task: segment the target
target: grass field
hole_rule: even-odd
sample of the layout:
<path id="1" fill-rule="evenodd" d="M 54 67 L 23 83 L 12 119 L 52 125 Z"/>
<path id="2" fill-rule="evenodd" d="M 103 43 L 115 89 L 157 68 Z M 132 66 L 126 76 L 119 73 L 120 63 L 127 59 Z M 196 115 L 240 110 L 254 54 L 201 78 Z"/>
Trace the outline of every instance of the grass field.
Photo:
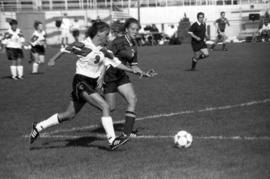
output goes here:
<path id="1" fill-rule="evenodd" d="M 152 79 L 139 79 L 135 76 L 131 76 L 138 98 L 137 117 L 136 127 L 142 136 L 133 139 L 116 151 L 108 151 L 107 142 L 103 136 L 104 132 L 99 126 L 100 118 L 100 112 L 87 104 L 74 120 L 45 131 L 39 140 L 30 147 L 26 135 L 30 133 L 32 122 L 43 120 L 55 113 L 65 110 L 70 98 L 72 77 L 75 70 L 75 59 L 65 55 L 55 67 L 41 66 L 41 75 L 31 75 L 31 66 L 27 63 L 28 53 L 25 54 L 25 80 L 12 81 L 9 77 L 9 63 L 4 54 L 0 54 L 0 158 L 0 178 L 6 179 L 11 178 L 47 179 L 56 178 L 103 178 L 110 179 L 115 178 L 172 179 L 176 178 L 205 179 L 233 178 L 238 179 L 270 179 L 270 49 L 270 43 L 248 43 L 244 44 L 229 44 L 229 52 L 213 51 L 208 59 L 199 62 L 197 71 L 192 72 L 186 71 L 191 65 L 191 50 L 190 45 L 153 47 L 145 47 L 139 48 L 140 66 L 144 69 L 154 68 L 160 74 Z M 181 150 L 174 147 L 172 137 L 180 130 L 187 130 L 195 137 L 191 148 Z M 117 132 L 121 131 L 124 111 L 126 105 L 122 98 L 118 95 L 117 110 L 113 115 Z M 47 53 L 47 59 L 55 53 L 57 49 L 49 47 Z"/>

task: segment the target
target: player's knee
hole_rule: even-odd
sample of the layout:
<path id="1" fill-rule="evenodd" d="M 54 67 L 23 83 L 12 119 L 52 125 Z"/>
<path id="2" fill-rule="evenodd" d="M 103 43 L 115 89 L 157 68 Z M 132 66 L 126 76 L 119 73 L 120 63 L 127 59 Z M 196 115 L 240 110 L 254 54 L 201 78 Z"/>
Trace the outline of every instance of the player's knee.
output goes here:
<path id="1" fill-rule="evenodd" d="M 110 112 L 114 112 L 116 109 L 116 107 L 114 106 L 110 106 Z"/>
<path id="2" fill-rule="evenodd" d="M 100 104 L 103 111 L 111 111 L 110 105 L 108 103 L 104 102 L 103 102 Z"/>
<path id="3" fill-rule="evenodd" d="M 65 121 L 74 119 L 76 115 L 76 112 L 74 111 L 65 111 L 65 112 L 58 115 L 59 119 L 59 121 L 60 123 Z"/>

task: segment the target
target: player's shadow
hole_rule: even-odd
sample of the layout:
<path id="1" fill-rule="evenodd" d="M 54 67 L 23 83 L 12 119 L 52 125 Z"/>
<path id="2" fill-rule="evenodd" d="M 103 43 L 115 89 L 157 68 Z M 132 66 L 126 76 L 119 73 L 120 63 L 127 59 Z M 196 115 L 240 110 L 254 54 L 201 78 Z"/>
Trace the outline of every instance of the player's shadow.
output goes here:
<path id="1" fill-rule="evenodd" d="M 114 124 L 114 130 L 118 132 L 123 131 L 124 127 L 124 124 L 122 123 L 116 123 L 118 124 Z M 90 131 L 92 133 L 103 133 L 104 135 L 105 132 L 103 127 L 101 126 L 98 127 Z"/>
<path id="2" fill-rule="evenodd" d="M 52 140 L 45 142 L 44 142 L 39 146 L 34 146 L 29 149 L 31 150 L 35 150 L 54 149 L 60 148 L 75 147 L 85 147 L 96 148 L 107 151 L 111 151 L 109 147 L 105 145 L 93 144 L 96 141 L 104 141 L 107 145 L 106 140 L 103 139 L 105 138 L 94 136 L 81 136 L 83 137 L 75 138 L 69 138 L 61 140 Z M 90 133 L 103 134 L 105 134 L 104 128 L 101 126 L 90 131 Z M 122 131 L 124 127 L 124 124 L 120 123 L 116 124 L 114 124 L 114 127 L 115 131 Z M 85 133 L 86 132 L 85 130 L 83 131 L 79 131 Z"/>
<path id="3" fill-rule="evenodd" d="M 3 76 L 0 78 L 6 80 L 7 79 L 11 80 L 12 79 L 10 75 L 6 76 Z"/>
<path id="4" fill-rule="evenodd" d="M 42 143 L 42 145 L 40 146 L 35 146 L 30 148 L 30 150 L 36 150 L 51 149 L 55 149 L 73 147 L 84 147 L 97 148 L 103 150 L 110 151 L 109 147 L 103 146 L 104 145 L 93 144 L 94 141 L 102 140 L 106 142 L 104 139 L 98 137 L 92 136 L 85 136 L 83 137 L 70 139 L 58 140 L 50 141 Z"/>

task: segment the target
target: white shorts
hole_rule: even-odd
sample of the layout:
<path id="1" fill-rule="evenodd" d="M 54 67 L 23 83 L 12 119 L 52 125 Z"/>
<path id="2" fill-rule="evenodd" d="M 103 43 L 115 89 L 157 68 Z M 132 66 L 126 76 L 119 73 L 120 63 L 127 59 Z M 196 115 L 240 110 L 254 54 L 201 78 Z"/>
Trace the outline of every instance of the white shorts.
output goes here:
<path id="1" fill-rule="evenodd" d="M 61 31 L 61 36 L 62 38 L 69 37 L 70 33 L 70 31 L 65 29 Z"/>

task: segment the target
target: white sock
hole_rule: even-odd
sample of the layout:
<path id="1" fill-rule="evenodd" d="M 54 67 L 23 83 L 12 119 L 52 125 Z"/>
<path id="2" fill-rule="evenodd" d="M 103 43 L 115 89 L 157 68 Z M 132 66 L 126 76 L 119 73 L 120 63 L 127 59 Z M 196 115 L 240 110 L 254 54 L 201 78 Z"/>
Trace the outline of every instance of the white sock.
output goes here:
<path id="1" fill-rule="evenodd" d="M 21 66 L 17 66 L 17 70 L 18 76 L 20 79 L 23 75 L 23 66 L 19 65 Z"/>
<path id="2" fill-rule="evenodd" d="M 10 69 L 12 77 L 15 78 L 17 75 L 17 71 L 16 66 L 10 66 Z"/>
<path id="3" fill-rule="evenodd" d="M 34 61 L 32 68 L 32 73 L 37 73 L 38 71 L 39 64 L 35 62 Z"/>
<path id="4" fill-rule="evenodd" d="M 113 125 L 112 119 L 109 115 L 108 117 L 101 117 L 101 121 L 104 129 L 106 133 L 107 138 L 110 144 L 112 144 L 113 140 L 114 142 L 115 137 L 115 133 Z"/>
<path id="5" fill-rule="evenodd" d="M 38 123 L 36 126 L 36 128 L 38 131 L 39 132 L 45 129 L 56 125 L 59 124 L 58 115 L 57 113 L 47 119 Z"/>

